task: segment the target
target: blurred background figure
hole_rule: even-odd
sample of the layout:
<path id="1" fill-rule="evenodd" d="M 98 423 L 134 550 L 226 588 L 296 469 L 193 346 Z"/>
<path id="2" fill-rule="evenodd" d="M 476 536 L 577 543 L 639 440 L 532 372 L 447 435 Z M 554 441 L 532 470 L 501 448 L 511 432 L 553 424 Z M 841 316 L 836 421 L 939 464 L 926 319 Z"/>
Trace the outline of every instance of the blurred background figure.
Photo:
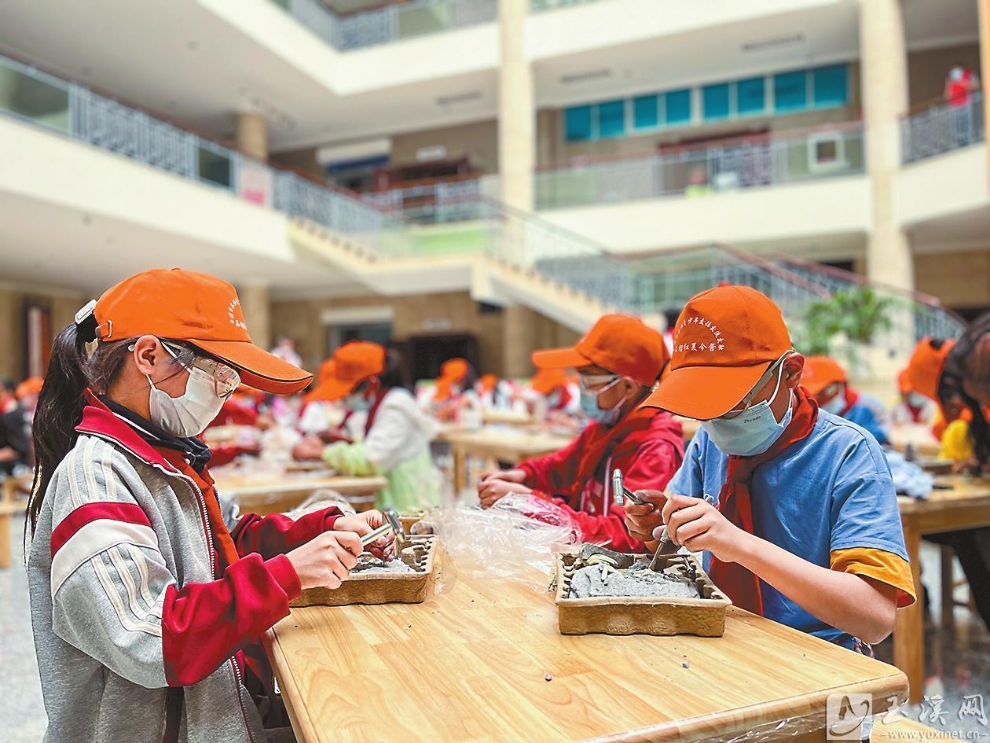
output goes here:
<path id="1" fill-rule="evenodd" d="M 912 387 L 910 379 L 910 370 L 906 367 L 898 376 L 898 391 L 901 399 L 892 409 L 890 413 L 890 421 L 893 426 L 900 426 L 917 425 L 929 428 L 933 426 L 939 414 L 937 403 Z"/>
<path id="2" fill-rule="evenodd" d="M 801 383 L 816 400 L 822 409 L 855 423 L 871 433 L 881 445 L 889 445 L 889 438 L 872 409 L 860 401 L 860 394 L 849 385 L 845 369 L 832 358 L 823 356 L 811 356 L 806 359 Z"/>
<path id="3" fill-rule="evenodd" d="M 309 396 L 313 400 L 341 401 L 346 411 L 367 413 L 363 436 L 353 443 L 340 441 L 327 445 L 318 437 L 306 437 L 293 449 L 296 459 L 321 459 L 329 467 L 339 473 L 353 475 L 385 475 L 389 485 L 376 496 L 376 508 L 393 507 L 403 513 L 439 504 L 439 480 L 431 461 L 429 443 L 437 434 L 437 424 L 419 409 L 403 376 L 401 361 L 397 353 L 370 342 L 352 341 L 338 348 L 333 357 L 333 365 L 326 377 Z"/>
<path id="4" fill-rule="evenodd" d="M 967 105 L 970 101 L 974 92 L 980 89 L 979 79 L 975 73 L 960 64 L 955 64 L 950 70 L 946 78 L 944 96 L 947 103 L 954 107 L 962 107 Z"/>
<path id="5" fill-rule="evenodd" d="M 541 408 L 545 410 L 544 416 L 547 423 L 553 426 L 575 428 L 582 413 L 578 379 L 563 369 L 540 369 L 530 382 L 530 388 L 541 397 L 537 399 L 541 404 L 534 403 L 534 408 Z"/>
<path id="6" fill-rule="evenodd" d="M 281 335 L 276 340 L 276 345 L 272 348 L 271 353 L 284 361 L 300 367 L 303 365 L 302 360 L 295 348 L 295 342 L 290 336 Z"/>
<path id="7" fill-rule="evenodd" d="M 0 415 L 0 474 L 18 474 L 33 465 L 32 444 L 32 426 L 38 398 L 44 381 L 40 378 L 29 378 L 15 388 L 12 395 L 13 403 L 5 405 L 6 411 Z"/>

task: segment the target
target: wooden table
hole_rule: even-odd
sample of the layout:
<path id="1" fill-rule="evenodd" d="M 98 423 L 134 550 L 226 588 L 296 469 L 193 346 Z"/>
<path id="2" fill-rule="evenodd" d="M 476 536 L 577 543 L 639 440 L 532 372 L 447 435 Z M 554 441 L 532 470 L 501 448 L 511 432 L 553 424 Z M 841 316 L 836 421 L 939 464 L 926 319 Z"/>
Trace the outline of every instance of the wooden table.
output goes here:
<path id="1" fill-rule="evenodd" d="M 528 413 L 509 410 L 486 409 L 482 411 L 482 419 L 485 424 L 498 424 L 516 426 L 528 426 L 535 423 L 534 417 Z"/>
<path id="2" fill-rule="evenodd" d="M 840 690 L 872 694 L 876 710 L 887 710 L 892 698 L 903 700 L 908 684 L 903 674 L 895 668 L 735 608 L 729 610 L 724 638 L 559 635 L 553 599 L 519 582 L 473 574 L 458 565 L 455 585 L 423 604 L 298 608 L 267 633 L 266 643 L 299 743 L 339 741 L 574 741 L 694 741 L 744 732 L 790 718 L 805 718 L 815 732 L 792 738 L 793 727 L 778 732 L 788 740 L 824 740 L 826 695 Z"/>
<path id="3" fill-rule="evenodd" d="M 16 515 L 26 513 L 26 503 L 17 499 L 16 494 L 20 491 L 29 490 L 33 480 L 33 474 L 7 477 L 3 482 L 2 495 L 0 499 L 0 569 L 9 568 L 11 563 L 11 518 Z"/>
<path id="4" fill-rule="evenodd" d="M 241 511 L 257 513 L 262 515 L 288 511 L 302 503 L 307 497 L 317 490 L 328 489 L 336 491 L 345 496 L 372 496 L 386 487 L 388 483 L 384 477 L 360 477 L 333 475 L 315 475 L 306 473 L 279 476 L 222 475 L 216 476 L 216 488 L 219 495 L 236 497 Z"/>
<path id="5" fill-rule="evenodd" d="M 909 607 L 898 610 L 894 635 L 894 664 L 906 673 L 910 682 L 910 701 L 915 704 L 922 700 L 924 677 L 924 642 L 922 588 L 920 576 L 920 542 L 923 535 L 941 532 L 990 526 L 990 480 L 953 477 L 945 480 L 955 486 L 950 490 L 933 490 L 926 501 L 899 497 L 899 502 L 906 547 L 913 574 L 917 601 Z"/>
<path id="6" fill-rule="evenodd" d="M 556 451 L 570 443 L 571 438 L 550 434 L 492 430 L 471 431 L 448 430 L 442 438 L 449 443 L 454 461 L 454 476 L 455 492 L 459 493 L 468 485 L 467 460 L 471 457 L 508 462 L 514 464 L 530 458 L 542 456 Z"/>
<path id="7" fill-rule="evenodd" d="M 928 427 L 916 425 L 893 427 L 890 432 L 891 443 L 897 451 L 904 452 L 908 444 L 912 445 L 918 454 L 925 457 L 938 457 L 941 450 L 941 443 L 933 435 Z"/>

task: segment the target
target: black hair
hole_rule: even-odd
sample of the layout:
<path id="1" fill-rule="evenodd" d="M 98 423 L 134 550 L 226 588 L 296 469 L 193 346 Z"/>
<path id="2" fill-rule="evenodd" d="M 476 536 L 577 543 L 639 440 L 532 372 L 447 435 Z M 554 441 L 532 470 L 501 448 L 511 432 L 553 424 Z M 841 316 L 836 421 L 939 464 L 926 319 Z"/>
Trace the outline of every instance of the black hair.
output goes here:
<path id="1" fill-rule="evenodd" d="M 383 371 L 379 376 L 380 386 L 382 392 L 395 388 L 411 389 L 399 351 L 393 349 L 387 351 L 385 361 L 385 367 Z"/>
<path id="2" fill-rule="evenodd" d="M 112 342 L 99 342 L 91 354 L 87 353 L 87 345 L 96 341 L 97 327 L 95 319 L 92 315 L 80 324 L 70 324 L 59 333 L 53 344 L 48 368 L 38 400 L 32 428 L 35 458 L 34 480 L 27 507 L 31 533 L 33 534 L 48 486 L 55 470 L 75 445 L 78 435 L 75 429 L 81 421 L 86 402 L 85 391 L 90 388 L 97 394 L 105 394 L 118 377 L 135 338 L 128 338 Z M 177 363 L 190 363 L 193 354 L 190 350 L 188 360 L 183 353 Z"/>
<path id="3" fill-rule="evenodd" d="M 982 337 L 990 332 L 990 313 L 986 313 L 975 320 L 947 355 L 943 370 L 939 380 L 937 394 L 942 408 L 947 411 L 957 409 L 960 400 L 970 411 L 973 417 L 969 425 L 969 435 L 974 447 L 975 454 L 981 465 L 990 462 L 990 426 L 983 412 L 983 407 L 980 402 L 965 392 L 963 381 L 968 378 L 973 380 L 973 375 L 968 369 L 970 358 L 977 344 Z M 932 340 L 932 349 L 939 350 L 945 342 Z M 990 380 L 979 379 L 974 381 L 990 382 Z"/>

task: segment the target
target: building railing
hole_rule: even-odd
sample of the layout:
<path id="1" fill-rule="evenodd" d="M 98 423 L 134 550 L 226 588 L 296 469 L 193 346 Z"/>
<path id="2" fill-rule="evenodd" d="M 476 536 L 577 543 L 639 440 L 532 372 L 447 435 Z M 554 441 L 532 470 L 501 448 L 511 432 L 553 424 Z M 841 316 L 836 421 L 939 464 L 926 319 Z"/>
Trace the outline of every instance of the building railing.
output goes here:
<path id="1" fill-rule="evenodd" d="M 902 160 L 905 165 L 983 142 L 985 138 L 983 91 L 976 91 L 967 100 L 958 104 L 947 103 L 933 106 L 925 110 L 906 117 L 902 121 Z"/>
<path id="2" fill-rule="evenodd" d="M 278 170 L 144 112 L 6 57 L 0 56 L 0 113 L 182 177 L 218 188 L 258 205 L 273 207 L 294 216 L 305 218 L 342 233 L 361 238 L 371 246 L 404 254 L 412 253 L 407 223 L 363 202 L 354 195 L 312 182 L 294 173 Z"/>
<path id="3" fill-rule="evenodd" d="M 340 17 L 318 0 L 272 0 L 337 50 L 344 51 L 385 44 L 400 40 L 493 21 L 497 19 L 498 0 L 416 0 Z"/>
<path id="4" fill-rule="evenodd" d="M 857 125 L 825 128 L 796 134 L 784 134 L 735 140 L 728 143 L 640 157 L 595 161 L 539 171 L 535 175 L 535 199 L 538 210 L 655 198 L 674 195 L 697 197 L 742 189 L 863 173 L 865 162 L 862 129 Z"/>

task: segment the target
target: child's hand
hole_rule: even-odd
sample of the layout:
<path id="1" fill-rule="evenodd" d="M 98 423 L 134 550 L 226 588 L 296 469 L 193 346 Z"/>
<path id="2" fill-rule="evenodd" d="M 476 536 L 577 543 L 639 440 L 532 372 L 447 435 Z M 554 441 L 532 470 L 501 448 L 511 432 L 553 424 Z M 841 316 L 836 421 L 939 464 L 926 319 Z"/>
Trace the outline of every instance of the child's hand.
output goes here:
<path id="1" fill-rule="evenodd" d="M 495 478 L 490 478 L 479 483 L 479 494 L 480 504 L 483 509 L 489 508 L 505 496 L 511 493 L 529 494 L 531 489 L 520 483 L 513 482 L 506 480 Z"/>
<path id="2" fill-rule="evenodd" d="M 662 491 L 648 490 L 640 490 L 635 493 L 654 505 L 638 505 L 629 500 L 624 504 L 625 520 L 625 525 L 631 537 L 640 541 L 645 542 L 652 540 L 652 532 L 658 527 L 662 527 L 661 509 L 666 502 L 666 496 Z"/>
<path id="3" fill-rule="evenodd" d="M 663 508 L 662 517 L 667 526 L 669 538 L 677 544 L 685 546 L 693 552 L 709 551 L 722 562 L 737 562 L 741 555 L 744 543 L 751 536 L 731 523 L 712 505 L 700 498 L 672 494 Z M 653 536 L 659 540 L 663 528 L 656 528 Z"/>
<path id="4" fill-rule="evenodd" d="M 295 445 L 292 452 L 293 458 L 297 460 L 317 460 L 321 459 L 325 446 L 322 440 L 314 436 L 306 436 Z"/>
<path id="5" fill-rule="evenodd" d="M 353 532 L 362 537 L 384 524 L 382 514 L 376 510 L 369 510 L 350 516 L 344 516 L 335 520 L 333 530 L 338 531 Z M 394 533 L 389 532 L 368 546 L 367 550 L 377 557 L 386 561 L 392 558 L 394 551 Z"/>

